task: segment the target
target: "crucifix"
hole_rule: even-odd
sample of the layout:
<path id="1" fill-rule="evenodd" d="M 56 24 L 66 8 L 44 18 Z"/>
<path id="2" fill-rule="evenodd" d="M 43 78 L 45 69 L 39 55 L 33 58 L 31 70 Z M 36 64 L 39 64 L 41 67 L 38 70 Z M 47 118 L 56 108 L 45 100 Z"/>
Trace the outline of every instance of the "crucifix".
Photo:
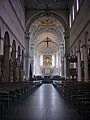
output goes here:
<path id="1" fill-rule="evenodd" d="M 47 43 L 47 48 L 49 44 L 50 41 L 51 43 L 51 39 L 48 37 L 44 39 L 46 39 L 47 40 L 43 41 Z"/>

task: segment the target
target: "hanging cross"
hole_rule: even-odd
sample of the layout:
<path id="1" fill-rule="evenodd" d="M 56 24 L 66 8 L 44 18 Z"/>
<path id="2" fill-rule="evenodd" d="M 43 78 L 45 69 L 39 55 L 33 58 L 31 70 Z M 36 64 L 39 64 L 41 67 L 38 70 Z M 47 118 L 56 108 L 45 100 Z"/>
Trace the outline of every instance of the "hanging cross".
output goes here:
<path id="1" fill-rule="evenodd" d="M 47 37 L 45 41 L 43 41 L 47 43 L 47 48 L 50 41 L 51 43 L 51 39 Z"/>

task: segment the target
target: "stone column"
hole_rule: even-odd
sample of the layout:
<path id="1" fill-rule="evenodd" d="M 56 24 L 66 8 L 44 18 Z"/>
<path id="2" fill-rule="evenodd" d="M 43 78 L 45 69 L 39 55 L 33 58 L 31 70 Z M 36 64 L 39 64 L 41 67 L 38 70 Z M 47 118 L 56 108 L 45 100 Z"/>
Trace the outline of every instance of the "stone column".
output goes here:
<path id="1" fill-rule="evenodd" d="M 81 75 L 81 55 L 79 49 L 77 52 L 77 60 L 78 64 L 77 62 L 78 66 L 78 81 L 81 81 L 82 80 Z"/>
<path id="2" fill-rule="evenodd" d="M 32 68 L 32 78 L 33 76 L 33 72 L 34 68 L 33 70 L 34 66 L 34 44 L 32 43 L 31 42 L 29 50 L 30 54 L 30 61 Z"/>
<path id="3" fill-rule="evenodd" d="M 0 43 L 0 55 L 3 55 L 4 51 L 3 46 L 4 48 L 4 40 L 5 39 L 1 38 Z"/>
<path id="4" fill-rule="evenodd" d="M 70 70 L 68 58 L 69 56 L 69 32 L 67 30 L 64 34 L 65 44 L 65 51 L 66 63 L 66 78 L 67 76 L 69 81 L 70 79 L 70 72 L 69 68 Z"/>
<path id="5" fill-rule="evenodd" d="M 35 66 L 34 70 L 35 68 L 34 73 L 36 76 L 36 51 L 34 55 L 35 55 L 34 58 L 35 56 L 34 61 L 34 66 L 35 64 L 34 68 Z"/>
<path id="6" fill-rule="evenodd" d="M 88 51 L 86 47 L 86 45 L 84 45 L 82 46 L 84 58 L 84 70 L 85 78 L 85 82 L 88 82 L 89 81 L 88 74 Z"/>
<path id="7" fill-rule="evenodd" d="M 13 72 L 13 82 L 16 82 L 16 50 L 14 50 L 13 53 L 12 57 L 14 61 Z"/>
<path id="8" fill-rule="evenodd" d="M 4 40 L 1 36 L 0 34 L 0 83 L 4 81 L 4 70 L 5 72 L 4 67 L 4 58 L 3 54 L 4 50 L 3 52 L 4 48 L 3 50 L 4 44 Z"/>
<path id="9" fill-rule="evenodd" d="M 25 40 L 25 72 L 26 80 L 28 80 L 29 72 L 29 41 L 30 39 L 29 34 L 31 33 L 26 33 Z"/>

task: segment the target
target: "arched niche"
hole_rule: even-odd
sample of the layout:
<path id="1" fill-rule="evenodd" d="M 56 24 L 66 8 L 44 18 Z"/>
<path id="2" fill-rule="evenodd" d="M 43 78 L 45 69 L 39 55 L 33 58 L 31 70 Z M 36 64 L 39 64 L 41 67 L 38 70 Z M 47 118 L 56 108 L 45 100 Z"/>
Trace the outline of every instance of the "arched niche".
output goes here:
<path id="1" fill-rule="evenodd" d="M 67 38 L 69 30 L 68 25 L 68 21 L 66 24 L 66 21 L 59 15 L 55 13 L 50 11 L 50 13 L 49 14 L 45 14 L 45 12 L 43 12 L 39 13 L 28 19 L 28 22 L 26 24 L 26 32 L 28 36 L 30 32 L 30 40 L 29 42 L 31 46 L 30 48 L 27 48 L 31 50 L 29 52 L 32 51 L 32 44 L 34 47 L 35 48 L 37 46 L 40 41 L 40 40 L 43 41 L 41 39 L 37 40 L 40 36 L 42 29 L 42 28 L 37 30 L 39 31 L 37 33 L 35 28 L 34 31 L 35 29 L 35 34 L 33 34 L 31 32 L 33 31 L 30 31 L 30 29 L 33 23 L 35 23 L 35 21 L 39 20 L 41 18 L 46 18 L 44 17 L 49 18 L 50 18 L 50 17 L 54 19 L 52 20 L 56 20 L 59 24 L 58 25 L 62 24 L 61 25 L 63 26 L 64 30 L 65 31 L 61 33 L 64 35 L 62 35 L 64 40 L 63 40 L 64 42 L 65 43 L 66 42 L 65 46 L 68 46 L 68 47 L 66 47 L 66 50 L 69 46 L 68 45 L 69 45 L 69 39 Z M 57 43 L 59 43 L 58 46 L 60 43 L 60 41 L 58 41 L 63 39 L 57 39 L 58 38 L 60 38 L 60 37 L 58 37 L 58 34 L 59 33 L 60 33 L 60 31 L 57 33 L 56 30 L 57 26 L 56 26 L 54 27 L 53 26 L 53 29 L 55 29 L 55 30 L 53 30 L 52 29 L 52 28 L 48 28 L 50 29 L 47 29 L 52 31 L 48 31 L 49 33 L 54 34 L 56 40 L 57 40 Z M 37 39 L 36 40 L 33 36 L 32 38 L 32 34 L 34 36 L 36 35 Z M 33 52 L 32 52 L 31 52 L 30 55 L 31 57 Z M 29 64 L 29 62 L 27 62 L 27 67 Z M 44 28 L 45 32 L 48 30 L 45 29 Z M 44 31 L 43 31 L 42 36 L 44 32 Z M 68 50 L 64 51 L 66 52 Z M 27 70 L 29 69 L 27 68 L 26 68 Z M 67 70 L 66 67 L 65 70 Z M 59 36 L 60 36 L 61 35 L 59 34 Z M 65 39 L 64 37 L 65 34 Z M 52 40 L 54 41 L 53 38 Z M 57 35 L 57 37 L 56 36 L 55 35 Z M 35 43 L 34 41 L 35 39 Z M 36 42 L 37 41 L 39 42 Z M 62 43 L 61 44 L 62 46 Z M 67 64 L 66 65 L 67 67 Z"/>

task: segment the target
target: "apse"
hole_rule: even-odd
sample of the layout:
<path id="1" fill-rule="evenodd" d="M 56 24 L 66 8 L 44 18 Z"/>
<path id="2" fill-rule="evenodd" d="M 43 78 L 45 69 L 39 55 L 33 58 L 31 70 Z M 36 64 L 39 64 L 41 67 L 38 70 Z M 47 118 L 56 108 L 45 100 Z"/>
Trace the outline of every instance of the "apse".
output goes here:
<path id="1" fill-rule="evenodd" d="M 49 16 L 42 16 L 34 21 L 34 22 L 31 26 L 29 30 L 30 34 L 30 41 L 29 48 L 30 54 L 31 59 L 29 60 L 33 61 L 33 74 L 35 75 L 39 75 L 43 76 L 47 75 L 51 76 L 56 75 L 63 75 L 61 74 L 65 72 L 61 72 L 66 70 L 62 67 L 64 67 L 64 62 L 65 62 L 63 58 L 64 58 L 65 52 L 65 48 L 64 33 L 64 29 L 62 25 L 55 17 Z M 40 61 L 42 55 L 42 64 Z M 53 63 L 52 61 L 54 61 L 54 65 L 53 67 Z M 63 59 L 63 63 L 62 61 Z M 52 59 L 53 57 L 53 60 Z"/>

